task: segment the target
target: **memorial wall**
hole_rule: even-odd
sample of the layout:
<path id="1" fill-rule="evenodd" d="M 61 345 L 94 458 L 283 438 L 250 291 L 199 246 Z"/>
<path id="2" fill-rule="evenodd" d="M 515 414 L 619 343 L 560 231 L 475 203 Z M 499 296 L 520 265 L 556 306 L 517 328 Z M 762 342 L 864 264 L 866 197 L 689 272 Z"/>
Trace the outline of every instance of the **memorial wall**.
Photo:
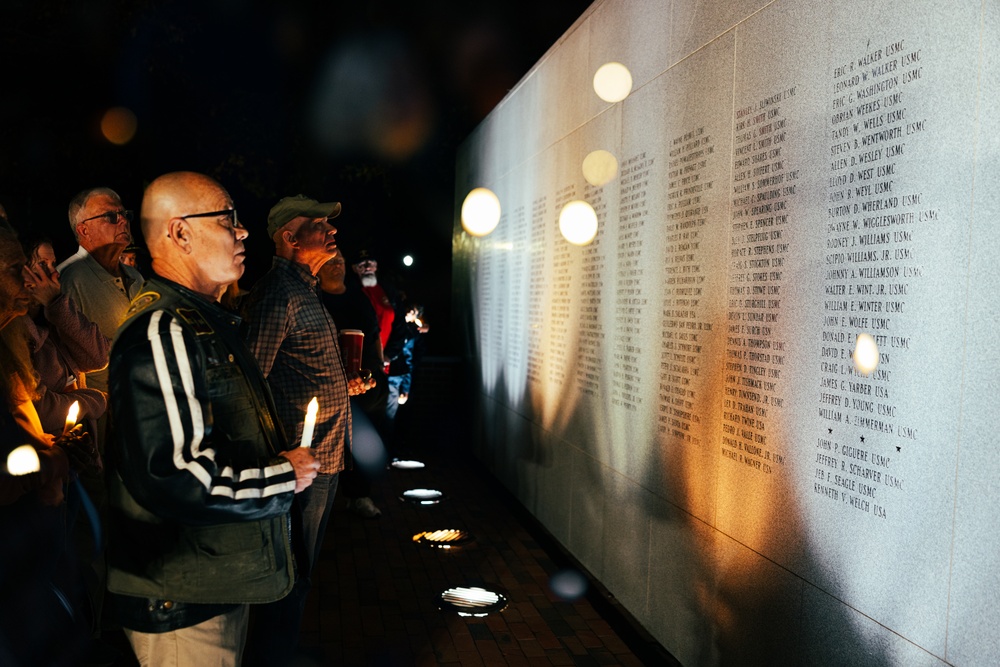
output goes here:
<path id="1" fill-rule="evenodd" d="M 606 0 L 596 2 L 468 138 L 458 156 L 456 212 L 472 188 L 488 187 L 502 204 L 499 225 L 486 237 L 468 235 L 455 215 L 454 287 L 476 379 L 476 454 L 563 545 L 684 665 L 1000 665 L 1000 245 L 996 231 L 1000 172 L 1000 4 L 992 0 L 729 0 Z M 578 199 L 592 205 L 599 227 L 592 243 L 569 244 L 558 228 L 562 207 Z M 632 75 L 631 92 L 621 102 L 605 102 L 594 92 L 593 75 L 608 62 L 622 63 Z M 875 342 L 877 366 L 863 373 L 853 357 L 861 334 Z M 583 171 L 588 155 L 604 177 Z"/>

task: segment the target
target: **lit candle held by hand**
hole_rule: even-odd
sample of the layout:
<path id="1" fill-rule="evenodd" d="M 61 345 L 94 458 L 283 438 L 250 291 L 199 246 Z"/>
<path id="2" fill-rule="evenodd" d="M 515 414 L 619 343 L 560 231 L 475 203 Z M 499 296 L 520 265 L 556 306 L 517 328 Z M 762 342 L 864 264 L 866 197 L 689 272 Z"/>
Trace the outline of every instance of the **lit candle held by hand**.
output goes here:
<path id="1" fill-rule="evenodd" d="M 68 411 L 64 427 L 63 434 L 68 433 L 75 425 L 77 421 L 79 413 L 79 402 L 74 400 Z"/>
<path id="2" fill-rule="evenodd" d="M 300 446 L 306 448 L 310 447 L 313 435 L 318 408 L 318 400 L 314 396 L 309 403 L 307 408 Z"/>

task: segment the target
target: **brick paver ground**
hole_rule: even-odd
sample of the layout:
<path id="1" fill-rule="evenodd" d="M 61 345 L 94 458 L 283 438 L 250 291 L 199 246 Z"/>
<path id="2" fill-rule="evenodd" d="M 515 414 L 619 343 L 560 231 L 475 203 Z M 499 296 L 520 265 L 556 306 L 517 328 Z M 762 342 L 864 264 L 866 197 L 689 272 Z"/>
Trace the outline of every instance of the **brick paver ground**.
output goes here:
<path id="1" fill-rule="evenodd" d="M 427 466 L 418 470 L 388 470 L 373 482 L 373 495 L 383 514 L 376 519 L 364 519 L 349 511 L 339 498 L 306 609 L 306 619 L 301 636 L 304 665 L 430 665 L 481 666 L 616 665 L 670 664 L 669 656 L 632 626 L 626 642 L 611 626 L 626 623 L 612 608 L 614 623 L 608 624 L 608 605 L 600 611 L 590 601 L 594 593 L 575 600 L 563 600 L 549 589 L 549 578 L 563 567 L 565 555 L 546 550 L 533 535 L 539 527 L 524 525 L 525 518 L 507 496 L 475 463 L 449 452 L 421 451 L 418 446 L 410 454 Z M 509 603 L 505 610 L 477 619 L 438 609 L 439 594 L 455 586 L 478 586 L 504 593 Z M 462 548 L 445 550 L 418 545 L 411 539 L 419 532 L 449 528 L 468 531 L 475 540 Z M 418 505 L 399 499 L 405 490 L 414 488 L 439 489 L 446 498 L 436 505 Z"/>

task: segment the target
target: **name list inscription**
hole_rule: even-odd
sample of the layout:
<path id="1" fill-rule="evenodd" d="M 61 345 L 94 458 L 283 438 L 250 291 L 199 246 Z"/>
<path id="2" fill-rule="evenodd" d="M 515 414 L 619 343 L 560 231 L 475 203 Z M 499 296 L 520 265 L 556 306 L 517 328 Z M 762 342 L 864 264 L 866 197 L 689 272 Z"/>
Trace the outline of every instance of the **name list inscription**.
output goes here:
<path id="1" fill-rule="evenodd" d="M 571 306 L 571 273 L 572 253 L 568 243 L 557 242 L 553 250 L 553 269 L 552 286 L 549 302 L 549 320 L 550 362 L 548 376 L 549 381 L 561 385 L 565 383 L 569 353 Z M 559 213 L 565 204 L 577 198 L 576 193 L 576 186 L 571 184 L 562 188 L 556 193 L 555 210 Z M 557 212 L 555 222 L 548 222 L 558 228 Z"/>
<path id="2" fill-rule="evenodd" d="M 593 208 L 598 220 L 598 233 L 593 242 L 582 249 L 582 266 L 580 287 L 578 293 L 580 297 L 576 378 L 577 386 L 582 393 L 591 396 L 599 396 L 600 380 L 603 372 L 602 353 L 605 334 L 601 320 L 601 310 L 603 290 L 603 277 L 605 273 L 605 258 L 601 247 L 606 225 L 606 214 L 607 208 L 604 194 L 601 188 L 588 185 L 584 190 L 584 198 Z"/>
<path id="3" fill-rule="evenodd" d="M 784 465 L 784 456 L 767 437 L 768 421 L 784 406 L 782 373 L 785 362 L 785 342 L 777 332 L 781 317 L 781 303 L 786 284 L 784 266 L 786 255 L 794 251 L 786 234 L 789 212 L 796 196 L 798 171 L 786 162 L 783 149 L 789 130 L 785 106 L 794 104 L 796 88 L 788 87 L 737 108 L 734 123 L 734 169 L 731 224 L 725 372 L 721 453 L 724 458 L 759 473 L 770 474 Z"/>
<path id="4" fill-rule="evenodd" d="M 517 378 L 519 369 L 522 373 L 526 362 L 527 351 L 525 337 L 526 294 L 528 270 L 529 230 L 526 206 L 522 204 L 513 209 L 511 220 L 511 239 L 512 249 L 510 265 L 510 283 L 507 313 L 507 329 L 510 333 L 506 338 L 506 362 L 509 369 L 508 377 Z"/>
<path id="5" fill-rule="evenodd" d="M 479 312 L 479 344 L 483 355 L 484 367 L 492 372 L 496 371 L 503 358 L 502 337 L 496 328 L 498 318 L 497 311 L 502 301 L 496 297 L 497 284 L 496 278 L 503 269 L 498 265 L 503 264 L 496 254 L 493 240 L 480 240 L 478 247 L 476 270 L 478 281 L 477 287 Z M 506 222 L 506 216 L 502 214 L 498 228 Z"/>
<path id="6" fill-rule="evenodd" d="M 666 240 L 664 270 L 662 341 L 660 355 L 658 433 L 695 445 L 701 444 L 701 415 L 694 409 L 699 399 L 697 378 L 700 374 L 704 332 L 712 331 L 713 324 L 703 317 L 702 294 L 705 277 L 700 271 L 706 257 L 700 249 L 709 208 L 707 200 L 715 183 L 705 177 L 712 171 L 705 169 L 715 155 L 712 138 L 702 126 L 672 139 L 669 147 L 667 209 L 664 231 Z"/>
<path id="7" fill-rule="evenodd" d="M 817 440 L 813 490 L 818 495 L 877 518 L 886 519 L 891 495 L 904 492 L 904 482 L 892 465 L 902 457 L 903 444 L 918 440 L 917 428 L 909 426 L 896 400 L 893 372 L 905 359 L 920 324 L 908 316 L 908 301 L 924 273 L 916 247 L 925 226 L 934 224 L 939 215 L 906 172 L 907 156 L 922 139 L 928 123 L 906 103 L 917 100 L 924 77 L 922 51 L 902 38 L 870 49 L 833 69 L 832 76 L 830 167 L 824 262 L 823 322 L 817 411 L 827 428 Z M 870 333 L 879 349 L 878 366 L 867 376 L 856 369 L 852 357 L 860 333 Z"/>
<path id="8" fill-rule="evenodd" d="M 643 152 L 623 160 L 620 176 L 619 205 L 619 230 L 617 242 L 617 260 L 615 306 L 615 317 L 617 329 L 613 351 L 614 369 L 612 375 L 612 405 L 634 412 L 643 402 L 640 384 L 643 349 L 640 341 L 642 318 L 648 299 L 644 294 L 642 258 L 643 246 L 642 233 L 649 215 L 647 192 L 650 181 L 650 172 L 656 159 Z"/>
<path id="9" fill-rule="evenodd" d="M 532 201 L 531 216 L 531 228 L 529 249 L 530 265 L 530 279 L 528 293 L 528 356 L 526 377 L 530 383 L 540 383 L 543 361 L 542 334 L 544 329 L 546 316 L 545 295 L 545 265 L 546 237 L 545 230 L 548 218 L 548 196 L 542 196 Z"/>

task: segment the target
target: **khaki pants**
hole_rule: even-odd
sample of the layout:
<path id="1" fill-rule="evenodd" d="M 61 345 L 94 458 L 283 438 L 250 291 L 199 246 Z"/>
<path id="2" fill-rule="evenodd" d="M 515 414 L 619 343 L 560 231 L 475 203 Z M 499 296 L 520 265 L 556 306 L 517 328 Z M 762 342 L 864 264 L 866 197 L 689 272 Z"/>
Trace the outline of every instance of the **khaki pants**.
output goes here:
<path id="1" fill-rule="evenodd" d="M 126 634 L 141 667 L 188 667 L 194 665 L 217 667 L 237 667 L 241 666 L 249 616 L 249 605 L 242 605 L 233 611 L 189 627 L 162 633 L 145 633 L 124 629 Z"/>

